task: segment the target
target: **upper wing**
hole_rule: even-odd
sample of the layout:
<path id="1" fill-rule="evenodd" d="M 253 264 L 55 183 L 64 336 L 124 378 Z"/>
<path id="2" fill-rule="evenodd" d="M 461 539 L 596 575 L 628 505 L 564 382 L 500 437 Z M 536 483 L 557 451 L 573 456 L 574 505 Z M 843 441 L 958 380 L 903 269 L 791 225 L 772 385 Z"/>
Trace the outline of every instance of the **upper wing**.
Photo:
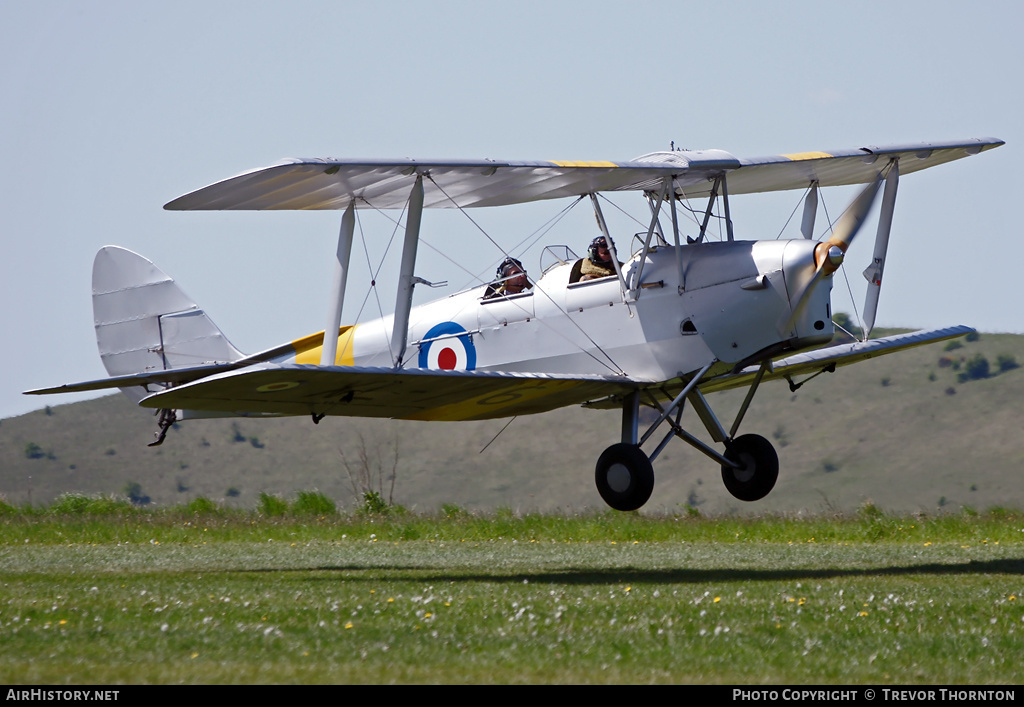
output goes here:
<path id="1" fill-rule="evenodd" d="M 972 328 L 963 325 L 934 330 L 920 331 L 849 344 L 833 346 L 791 356 L 775 362 L 771 370 L 765 373 L 764 380 L 770 380 L 817 373 L 832 365 L 843 366 L 880 356 L 964 335 L 976 331 Z M 716 377 L 700 385 L 701 392 L 716 392 L 749 385 L 757 374 L 760 366 L 750 366 L 740 371 Z"/>
<path id="2" fill-rule="evenodd" d="M 698 197 L 709 195 L 715 178 L 726 173 L 729 194 L 736 194 L 804 188 L 816 180 L 820 187 L 871 182 L 891 158 L 899 158 L 901 175 L 972 155 L 1005 144 L 994 137 L 971 140 L 874 147 L 824 152 L 806 152 L 743 160 L 721 150 L 655 152 L 627 162 L 587 162 L 555 161 L 515 162 L 484 160 L 459 161 L 295 159 L 246 173 L 194 191 L 164 205 L 167 210 L 302 210 L 345 209 L 354 200 L 358 208 L 404 208 L 417 175 L 424 175 L 424 208 L 458 208 L 496 206 L 581 195 L 600 191 L 657 190 L 667 176 L 673 178 L 679 196 Z"/>
<path id="3" fill-rule="evenodd" d="M 242 413 L 264 413 L 288 415 L 318 414 L 424 420 L 480 420 L 541 412 L 599 397 L 625 393 L 636 388 L 636 383 L 622 377 L 574 376 L 476 371 L 397 370 L 388 368 L 333 367 L 264 364 L 217 375 L 150 395 L 139 403 L 142 407 Z"/>
<path id="4" fill-rule="evenodd" d="M 403 208 L 407 202 L 413 184 L 419 174 L 430 175 L 424 182 L 424 208 L 447 208 L 496 206 L 586 194 L 592 192 L 642 188 L 655 183 L 674 169 L 658 164 L 631 162 L 547 162 L 455 161 L 294 159 L 227 179 L 181 197 L 165 205 L 167 210 L 300 210 L 344 209 L 355 199 L 357 208 L 372 207 L 382 209 Z"/>

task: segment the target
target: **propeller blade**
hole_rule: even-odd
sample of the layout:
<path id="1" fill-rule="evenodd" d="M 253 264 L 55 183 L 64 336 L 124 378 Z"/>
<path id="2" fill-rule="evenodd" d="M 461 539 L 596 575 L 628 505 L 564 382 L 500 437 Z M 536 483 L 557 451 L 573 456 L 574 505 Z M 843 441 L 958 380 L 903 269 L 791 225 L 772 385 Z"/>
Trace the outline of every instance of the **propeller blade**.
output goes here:
<path id="1" fill-rule="evenodd" d="M 785 332 L 791 331 L 805 308 L 814 289 L 822 279 L 836 271 L 843 261 L 843 257 L 866 219 L 877 195 L 882 179 L 880 173 L 854 200 L 840 218 L 833 230 L 832 234 L 828 241 L 819 244 L 815 250 L 815 272 L 800 294 L 790 315 L 780 327 Z"/>
<path id="2" fill-rule="evenodd" d="M 877 195 L 879 187 L 883 180 L 880 173 L 874 181 L 865 188 L 850 205 L 841 217 L 834 228 L 828 243 L 838 247 L 845 253 L 863 224 L 872 206 Z"/>
<path id="3" fill-rule="evenodd" d="M 825 250 L 825 256 L 820 258 L 820 262 L 812 277 L 801 292 L 791 313 L 780 326 L 781 332 L 785 334 L 793 330 L 796 322 L 801 316 L 809 300 L 811 294 L 819 282 L 827 276 L 832 274 L 842 263 L 844 254 L 840 247 L 827 243 L 821 243 L 815 250 L 815 259 L 819 260 L 818 251 Z"/>

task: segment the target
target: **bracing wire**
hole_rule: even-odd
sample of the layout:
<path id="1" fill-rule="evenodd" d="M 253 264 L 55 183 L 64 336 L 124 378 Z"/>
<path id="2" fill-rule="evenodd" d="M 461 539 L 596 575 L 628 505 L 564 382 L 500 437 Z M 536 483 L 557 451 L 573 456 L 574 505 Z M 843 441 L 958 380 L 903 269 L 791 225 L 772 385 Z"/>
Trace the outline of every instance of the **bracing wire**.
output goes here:
<path id="1" fill-rule="evenodd" d="M 589 333 L 562 308 L 554 300 L 544 289 L 537 288 L 555 307 L 556 311 L 563 313 L 567 320 L 580 331 L 590 344 L 610 362 L 606 363 L 585 348 L 579 347 L 581 351 L 592 358 L 601 365 L 618 374 L 624 374 L 623 370 L 605 350 L 591 337 Z M 494 245 L 508 258 L 508 253 L 467 213 L 465 209 L 428 175 L 429 179 L 448 200 Z M 568 340 L 563 334 L 555 329 L 542 318 L 538 318 L 537 321 Z"/>
<path id="2" fill-rule="evenodd" d="M 395 236 L 400 225 L 400 221 L 395 221 L 395 226 L 378 264 L 375 270 L 372 264 L 364 231 L 362 226 L 361 219 L 358 219 L 358 209 L 356 212 L 363 249 L 367 262 L 368 272 L 371 278 L 370 286 L 357 314 L 356 321 L 358 322 L 370 293 L 373 292 L 377 302 L 380 317 L 383 318 L 383 307 L 379 298 L 379 292 L 376 287 L 376 282 L 387 255 L 394 241 Z"/>
<path id="3" fill-rule="evenodd" d="M 846 283 L 855 318 L 859 322 L 862 329 L 864 328 L 864 324 L 860 317 L 860 315 L 850 281 L 846 271 L 845 263 L 839 268 L 843 273 L 844 280 Z M 834 224 L 828 212 L 827 204 L 825 202 L 824 193 L 820 191 L 820 200 L 828 225 L 819 239 L 822 238 L 833 230 Z"/>
<path id="4" fill-rule="evenodd" d="M 514 416 L 508 421 L 480 451 L 479 453 L 482 454 L 511 424 L 513 422 L 517 419 L 518 416 Z"/>
<path id="5" fill-rule="evenodd" d="M 779 240 L 789 225 L 798 209 L 799 209 L 803 199 L 805 199 L 807 195 L 810 191 L 811 187 L 809 186 L 804 191 L 796 202 L 796 205 L 777 235 L 775 240 Z"/>

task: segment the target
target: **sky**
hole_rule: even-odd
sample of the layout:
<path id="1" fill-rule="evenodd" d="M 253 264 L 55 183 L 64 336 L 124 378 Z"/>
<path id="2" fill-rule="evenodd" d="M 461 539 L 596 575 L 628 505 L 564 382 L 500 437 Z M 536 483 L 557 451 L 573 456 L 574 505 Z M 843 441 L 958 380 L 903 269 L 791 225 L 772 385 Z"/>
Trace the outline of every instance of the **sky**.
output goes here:
<path id="1" fill-rule="evenodd" d="M 1024 5 L 1010 1 L 790 2 L 581 1 L 273 2 L 219 0 L 196 2 L 6 0 L 0 4 L 0 244 L 0 327 L 0 419 L 89 396 L 22 396 L 27 389 L 106 377 L 96 350 L 90 297 L 92 258 L 102 245 L 117 244 L 143 254 L 176 279 L 240 350 L 250 353 L 323 329 L 340 212 L 167 212 L 162 204 L 204 185 L 290 157 L 455 158 L 529 160 L 627 160 L 668 146 L 723 149 L 739 157 L 979 137 L 1005 139 L 999 149 L 901 179 L 877 326 L 936 327 L 965 323 L 985 332 L 1024 332 L 1017 273 L 1024 251 L 1016 216 L 1024 185 L 1015 164 L 1024 141 Z M 565 207 L 565 202 L 469 212 L 427 211 L 416 275 L 451 282 L 448 291 L 418 289 L 417 303 L 489 276 L 502 256 L 481 230 L 511 251 Z M 348 324 L 394 310 L 397 244 L 383 255 L 396 226 L 386 216 L 363 212 L 343 319 Z M 797 237 L 799 192 L 733 198 L 731 211 L 738 239 Z M 861 304 L 873 237 L 861 235 L 847 256 L 846 279 L 836 279 L 833 309 L 851 312 Z M 566 243 L 582 253 L 596 228 L 590 208 L 575 210 L 522 259 L 538 273 L 539 244 Z M 834 189 L 821 196 L 833 219 L 853 195 Z M 612 228 L 625 241 L 639 227 L 615 212 Z M 642 216 L 639 195 L 621 204 Z"/>

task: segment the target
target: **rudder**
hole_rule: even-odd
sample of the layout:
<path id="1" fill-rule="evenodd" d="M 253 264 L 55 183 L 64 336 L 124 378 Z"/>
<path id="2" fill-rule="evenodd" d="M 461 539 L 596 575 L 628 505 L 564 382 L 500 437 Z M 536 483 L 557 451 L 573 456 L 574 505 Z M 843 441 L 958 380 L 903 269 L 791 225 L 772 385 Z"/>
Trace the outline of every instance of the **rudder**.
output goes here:
<path id="1" fill-rule="evenodd" d="M 185 294 L 172 278 L 143 256 L 118 246 L 106 246 L 98 252 L 94 261 L 92 286 L 95 328 L 100 355 L 108 374 L 115 376 L 234 361 L 244 357 L 229 341 L 203 310 Z M 142 387 L 120 389 L 136 402 L 147 394 Z"/>

